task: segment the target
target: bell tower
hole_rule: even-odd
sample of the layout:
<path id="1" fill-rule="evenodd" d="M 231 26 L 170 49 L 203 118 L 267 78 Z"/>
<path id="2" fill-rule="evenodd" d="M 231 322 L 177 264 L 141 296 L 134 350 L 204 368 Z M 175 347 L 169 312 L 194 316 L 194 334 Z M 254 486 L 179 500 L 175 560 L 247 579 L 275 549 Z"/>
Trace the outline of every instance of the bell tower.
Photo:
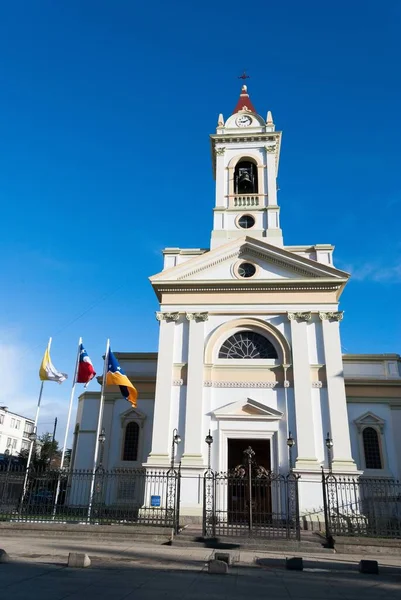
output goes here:
<path id="1" fill-rule="evenodd" d="M 231 116 L 225 122 L 222 114 L 219 115 L 216 133 L 211 136 L 214 176 L 216 181 L 216 196 L 213 229 L 211 239 L 211 250 L 231 240 L 246 235 L 257 238 L 262 238 L 274 245 L 283 246 L 283 240 L 279 217 L 279 207 L 277 203 L 277 178 L 280 152 L 281 132 L 276 132 L 270 110 L 265 121 L 256 111 L 248 94 L 247 86 L 243 85 L 238 102 Z"/>

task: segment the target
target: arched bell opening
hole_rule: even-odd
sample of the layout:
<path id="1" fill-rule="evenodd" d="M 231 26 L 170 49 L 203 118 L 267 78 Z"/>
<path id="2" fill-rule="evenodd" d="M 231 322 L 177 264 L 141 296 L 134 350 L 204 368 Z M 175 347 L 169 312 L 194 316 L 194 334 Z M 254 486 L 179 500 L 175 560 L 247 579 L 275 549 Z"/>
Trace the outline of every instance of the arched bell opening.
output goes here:
<path id="1" fill-rule="evenodd" d="M 234 180 L 234 190 L 235 194 L 247 194 L 258 193 L 258 180 L 257 167 L 254 162 L 247 160 L 239 161 L 235 167 Z"/>

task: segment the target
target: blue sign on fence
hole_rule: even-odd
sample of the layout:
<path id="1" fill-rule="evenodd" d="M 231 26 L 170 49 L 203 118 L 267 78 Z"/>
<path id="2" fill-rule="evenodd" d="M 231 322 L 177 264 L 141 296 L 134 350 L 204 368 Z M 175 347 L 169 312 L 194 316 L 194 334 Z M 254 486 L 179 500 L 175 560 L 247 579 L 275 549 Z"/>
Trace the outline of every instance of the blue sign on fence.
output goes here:
<path id="1" fill-rule="evenodd" d="M 152 495 L 151 498 L 151 507 L 160 507 L 160 496 Z"/>

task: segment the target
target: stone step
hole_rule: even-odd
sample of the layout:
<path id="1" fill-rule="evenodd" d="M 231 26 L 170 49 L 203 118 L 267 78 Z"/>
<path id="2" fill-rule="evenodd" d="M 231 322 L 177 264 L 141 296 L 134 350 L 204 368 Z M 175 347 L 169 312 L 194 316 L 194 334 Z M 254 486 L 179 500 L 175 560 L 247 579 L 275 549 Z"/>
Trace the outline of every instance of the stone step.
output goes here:
<path id="1" fill-rule="evenodd" d="M 85 524 L 77 525 L 57 523 L 0 523 L 0 536 L 2 540 L 7 537 L 42 538 L 94 539 L 105 541 L 120 541 L 149 543 L 159 545 L 170 543 L 173 536 L 173 531 L 171 527 L 162 527 L 150 525 L 97 525 L 93 524 L 89 525 Z"/>
<path id="2" fill-rule="evenodd" d="M 239 548 L 253 550 L 268 550 L 273 551 L 278 550 L 289 551 L 322 552 L 330 554 L 334 552 L 333 550 L 324 548 L 322 544 L 323 539 L 316 536 L 316 539 L 312 538 L 304 539 L 301 536 L 301 542 L 293 539 L 260 537 L 253 538 L 242 536 L 224 536 L 213 538 L 203 538 L 202 535 L 193 535 L 192 531 L 184 531 L 174 537 L 172 541 L 172 546 L 183 547 L 216 548 L 221 549 L 234 549 Z"/>

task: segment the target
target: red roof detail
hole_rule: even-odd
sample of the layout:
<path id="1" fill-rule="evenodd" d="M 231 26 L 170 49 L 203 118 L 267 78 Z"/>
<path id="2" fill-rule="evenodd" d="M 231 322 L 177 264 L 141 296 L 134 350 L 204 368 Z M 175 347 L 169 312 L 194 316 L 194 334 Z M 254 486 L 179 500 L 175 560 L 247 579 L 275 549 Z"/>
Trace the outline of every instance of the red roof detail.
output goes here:
<path id="1" fill-rule="evenodd" d="M 256 113 L 256 111 L 250 99 L 249 95 L 247 91 L 247 87 L 248 86 L 244 85 L 242 87 L 240 96 L 236 106 L 233 112 L 233 114 L 245 109 L 245 110 L 249 110 L 251 112 Z"/>

